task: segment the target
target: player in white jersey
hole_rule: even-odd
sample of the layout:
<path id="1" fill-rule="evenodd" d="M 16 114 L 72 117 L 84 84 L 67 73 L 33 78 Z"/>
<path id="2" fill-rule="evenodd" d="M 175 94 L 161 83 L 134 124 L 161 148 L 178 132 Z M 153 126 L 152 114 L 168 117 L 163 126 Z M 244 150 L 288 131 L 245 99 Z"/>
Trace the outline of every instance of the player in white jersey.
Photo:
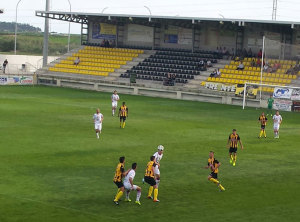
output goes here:
<path id="1" fill-rule="evenodd" d="M 274 138 L 279 138 L 279 129 L 282 122 L 282 118 L 281 115 L 280 115 L 278 110 L 277 110 L 275 115 L 273 116 L 274 128 Z"/>
<path id="2" fill-rule="evenodd" d="M 99 107 L 96 111 L 96 112 L 93 117 L 94 122 L 95 126 L 95 130 L 97 138 L 98 139 L 99 139 L 102 129 L 103 116 L 100 112 L 100 111 Z"/>
<path id="3" fill-rule="evenodd" d="M 124 186 L 126 190 L 126 197 L 125 201 L 127 202 L 131 202 L 130 197 L 129 199 L 130 191 L 132 190 L 136 190 L 137 192 L 136 201 L 135 203 L 139 205 L 141 205 L 140 201 L 141 193 L 141 187 L 138 186 L 133 184 L 133 181 L 135 176 L 137 165 L 137 163 L 133 163 L 131 168 L 126 176 L 125 175 L 124 182 Z"/>
<path id="4" fill-rule="evenodd" d="M 154 163 L 155 161 L 156 165 L 154 169 L 154 171 L 157 187 L 159 186 L 160 178 L 160 162 L 163 156 L 164 146 L 160 145 L 159 145 L 157 149 L 159 150 L 155 153 L 153 155 L 155 158 Z"/>
<path id="5" fill-rule="evenodd" d="M 116 111 L 119 99 L 119 97 L 116 90 L 115 90 L 111 97 L 112 103 L 112 116 L 116 115 L 115 114 L 115 110 Z"/>

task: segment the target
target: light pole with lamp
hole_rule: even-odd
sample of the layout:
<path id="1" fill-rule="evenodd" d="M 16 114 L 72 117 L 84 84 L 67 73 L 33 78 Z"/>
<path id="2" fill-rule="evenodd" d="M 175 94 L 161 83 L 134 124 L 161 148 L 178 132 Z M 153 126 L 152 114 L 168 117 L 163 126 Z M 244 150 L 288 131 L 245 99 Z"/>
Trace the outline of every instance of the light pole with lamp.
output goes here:
<path id="1" fill-rule="evenodd" d="M 23 0 L 19 0 L 16 6 L 15 21 L 15 34 L 14 49 L 14 53 L 16 56 L 17 44 L 17 18 L 18 12 L 17 14 L 18 10 L 18 7 L 19 3 Z"/>
<path id="2" fill-rule="evenodd" d="M 70 27 L 71 23 L 69 20 L 68 34 L 68 53 L 70 50 Z M 68 0 L 69 5 L 70 15 L 71 17 L 71 4 L 70 0 Z"/>
<path id="3" fill-rule="evenodd" d="M 106 7 L 102 9 L 101 13 L 102 15 L 107 8 L 108 10 L 108 7 Z"/>
<path id="4" fill-rule="evenodd" d="M 152 13 L 149 7 L 145 6 L 143 7 L 146 8 L 148 11 L 150 15 L 149 20 L 150 23 L 151 21 Z"/>

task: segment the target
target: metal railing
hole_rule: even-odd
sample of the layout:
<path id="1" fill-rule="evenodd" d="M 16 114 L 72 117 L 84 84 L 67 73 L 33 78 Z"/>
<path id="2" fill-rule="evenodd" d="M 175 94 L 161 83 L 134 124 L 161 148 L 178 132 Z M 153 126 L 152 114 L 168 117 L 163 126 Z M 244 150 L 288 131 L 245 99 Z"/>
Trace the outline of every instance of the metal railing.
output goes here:
<path id="1" fill-rule="evenodd" d="M 7 64 L 6 68 L 4 73 L 4 69 L 2 65 L 0 65 L 0 75 L 15 75 L 34 74 L 36 72 L 37 68 L 37 67 L 29 63 L 24 63 L 26 64 Z"/>

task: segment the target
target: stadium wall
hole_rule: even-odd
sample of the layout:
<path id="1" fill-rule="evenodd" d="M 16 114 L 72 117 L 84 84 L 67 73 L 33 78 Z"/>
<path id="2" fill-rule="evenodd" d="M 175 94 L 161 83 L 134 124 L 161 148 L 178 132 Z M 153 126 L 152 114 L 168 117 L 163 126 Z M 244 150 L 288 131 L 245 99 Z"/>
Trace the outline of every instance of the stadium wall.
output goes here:
<path id="1" fill-rule="evenodd" d="M 49 76 L 41 75 L 37 75 L 37 84 L 42 85 L 80 89 L 97 91 L 106 92 L 112 92 L 115 90 L 122 94 L 140 95 L 145 96 L 156 97 L 185 100 L 205 102 L 225 104 L 242 106 L 242 98 L 240 97 L 231 96 L 227 94 L 209 94 L 197 92 L 189 92 L 169 89 L 165 89 L 149 88 L 139 86 L 131 85 L 118 85 L 110 83 L 89 80 L 80 79 L 82 80 L 75 80 L 70 78 Z M 259 100 L 251 99 L 246 99 L 246 106 L 253 107 L 267 107 L 266 101 L 262 101 L 261 104 Z"/>

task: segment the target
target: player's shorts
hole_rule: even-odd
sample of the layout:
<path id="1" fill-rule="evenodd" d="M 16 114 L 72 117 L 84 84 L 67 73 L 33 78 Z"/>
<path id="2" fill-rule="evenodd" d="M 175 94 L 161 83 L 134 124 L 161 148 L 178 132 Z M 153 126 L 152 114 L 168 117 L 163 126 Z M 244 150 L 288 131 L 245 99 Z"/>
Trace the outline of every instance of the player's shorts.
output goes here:
<path id="1" fill-rule="evenodd" d="M 211 172 L 210 175 L 212 178 L 217 179 L 217 173 Z"/>
<path id="2" fill-rule="evenodd" d="M 102 123 L 98 124 L 99 123 L 95 123 L 95 130 L 100 130 L 101 132 L 102 128 Z"/>
<path id="3" fill-rule="evenodd" d="M 122 181 L 118 182 L 114 182 L 117 186 L 119 188 L 124 187 L 124 185 Z"/>
<path id="4" fill-rule="evenodd" d="M 132 188 L 130 183 L 124 183 L 124 185 L 125 189 L 130 190 L 137 190 L 138 186 L 137 185 L 133 185 L 133 188 Z"/>
<path id="5" fill-rule="evenodd" d="M 117 101 L 113 101 L 115 102 L 112 102 L 112 107 L 117 107 L 117 103 L 118 105 Z"/>
<path id="6" fill-rule="evenodd" d="M 126 116 L 120 116 L 120 121 L 123 121 L 121 120 L 126 121 Z"/>
<path id="7" fill-rule="evenodd" d="M 237 152 L 237 148 L 230 147 L 229 152 L 230 153 L 236 153 Z"/>
<path id="8" fill-rule="evenodd" d="M 157 185 L 156 184 L 156 182 L 154 178 L 153 177 L 145 176 L 144 179 L 144 181 L 150 185 L 151 186 Z"/>
<path id="9" fill-rule="evenodd" d="M 261 125 L 261 129 L 265 129 L 265 125 Z"/>
<path id="10" fill-rule="evenodd" d="M 154 174 L 159 175 L 160 175 L 160 171 L 158 165 L 156 165 L 154 169 Z"/>
<path id="11" fill-rule="evenodd" d="M 274 128 L 273 126 L 274 130 L 277 130 L 278 131 L 280 127 L 280 125 L 278 124 L 274 124 Z"/>

